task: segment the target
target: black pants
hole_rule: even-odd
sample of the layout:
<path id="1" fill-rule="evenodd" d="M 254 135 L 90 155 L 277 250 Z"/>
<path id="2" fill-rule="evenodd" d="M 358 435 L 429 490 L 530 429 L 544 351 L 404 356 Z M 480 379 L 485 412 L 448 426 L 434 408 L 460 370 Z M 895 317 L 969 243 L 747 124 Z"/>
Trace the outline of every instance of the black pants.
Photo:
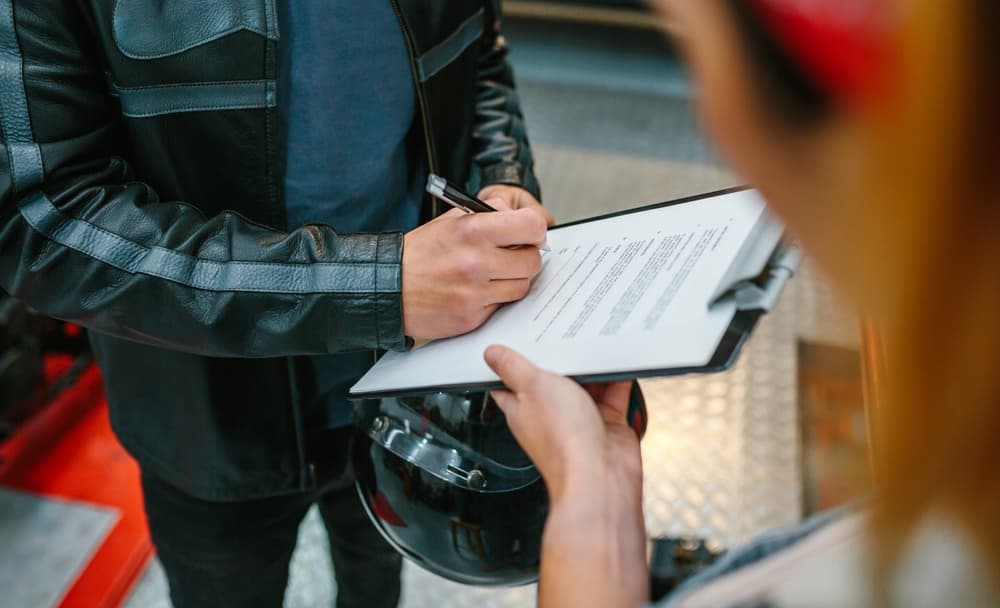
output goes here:
<path id="1" fill-rule="evenodd" d="M 142 483 L 151 536 L 169 583 L 171 599 L 175 608 L 208 607 L 281 607 L 288 577 L 288 566 L 296 541 L 299 524 L 312 504 L 317 503 L 330 539 L 331 554 L 337 585 L 337 608 L 389 608 L 397 605 L 400 593 L 401 559 L 369 521 L 351 479 L 346 431 L 335 431 L 310 443 L 310 459 L 316 463 L 320 489 L 310 492 L 242 502 L 207 502 L 188 495 L 164 481 L 143 472 Z"/>

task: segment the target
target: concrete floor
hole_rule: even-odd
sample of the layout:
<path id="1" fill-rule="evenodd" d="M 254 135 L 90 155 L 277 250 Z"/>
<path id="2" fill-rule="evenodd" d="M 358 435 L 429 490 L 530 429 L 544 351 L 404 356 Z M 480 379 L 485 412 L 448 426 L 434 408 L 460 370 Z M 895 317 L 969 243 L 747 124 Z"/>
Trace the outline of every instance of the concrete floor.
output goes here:
<path id="1" fill-rule="evenodd" d="M 657 34 L 650 32 L 609 32 L 597 28 L 508 21 L 507 26 L 545 201 L 561 221 L 738 184 L 739 180 L 717 162 L 692 118 L 691 91 L 680 67 Z M 647 523 L 651 534 L 699 534 L 730 546 L 766 527 L 793 523 L 800 518 L 800 472 L 795 390 L 795 341 L 801 337 L 848 345 L 856 342 L 855 321 L 808 264 L 788 289 L 778 309 L 762 322 L 737 367 L 725 374 L 644 382 L 652 420 L 644 445 Z M 302 524 L 285 605 L 292 607 L 332 606 L 334 590 L 322 524 L 313 511 Z M 534 587 L 498 591 L 468 588 L 448 583 L 409 564 L 405 565 L 403 606 L 410 608 L 465 606 L 529 606 L 534 604 Z M 125 605 L 129 608 L 156 608 L 169 606 L 162 572 L 154 562 Z"/>

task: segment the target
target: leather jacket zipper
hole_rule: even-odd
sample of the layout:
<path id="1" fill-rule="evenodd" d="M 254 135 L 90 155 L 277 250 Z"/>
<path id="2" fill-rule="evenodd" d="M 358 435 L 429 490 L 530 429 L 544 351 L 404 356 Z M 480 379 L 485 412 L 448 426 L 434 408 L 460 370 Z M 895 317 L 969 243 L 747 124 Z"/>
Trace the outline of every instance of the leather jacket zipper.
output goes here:
<path id="1" fill-rule="evenodd" d="M 428 163 L 428 168 L 431 173 L 436 173 L 436 166 L 433 145 L 431 141 L 429 120 L 423 88 L 420 81 L 415 58 L 415 51 L 410 30 L 401 10 L 398 0 L 390 0 L 398 19 L 407 48 L 409 62 L 417 96 L 418 108 L 422 123 L 424 140 Z M 432 197 L 432 217 L 436 217 L 439 211 L 437 199 Z"/>

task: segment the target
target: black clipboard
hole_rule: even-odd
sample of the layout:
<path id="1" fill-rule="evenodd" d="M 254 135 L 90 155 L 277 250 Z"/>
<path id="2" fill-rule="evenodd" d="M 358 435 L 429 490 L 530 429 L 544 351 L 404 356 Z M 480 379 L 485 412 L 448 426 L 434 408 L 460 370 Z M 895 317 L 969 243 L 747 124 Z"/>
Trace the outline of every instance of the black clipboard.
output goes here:
<path id="1" fill-rule="evenodd" d="M 730 286 L 725 293 L 736 295 L 738 302 L 738 309 L 707 364 L 700 366 L 644 370 L 622 373 L 569 376 L 580 383 L 607 382 L 625 380 L 716 373 L 728 370 L 734 365 L 760 318 L 771 310 L 786 283 L 795 273 L 801 260 L 801 254 L 795 245 L 783 240 L 773 252 L 761 273 L 752 280 Z M 505 388 L 500 382 L 454 384 L 399 390 L 373 391 L 349 394 L 355 400 L 422 396 L 437 393 L 477 393 Z M 739 186 L 604 214 L 553 226 L 549 231 L 576 225 L 700 200 L 748 190 L 749 186 Z"/>

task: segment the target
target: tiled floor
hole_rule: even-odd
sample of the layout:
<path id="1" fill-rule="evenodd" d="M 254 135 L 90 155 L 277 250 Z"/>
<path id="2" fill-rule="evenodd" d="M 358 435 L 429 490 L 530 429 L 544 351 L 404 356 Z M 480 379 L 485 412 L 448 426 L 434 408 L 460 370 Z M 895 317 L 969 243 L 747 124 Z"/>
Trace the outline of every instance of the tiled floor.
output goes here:
<path id="1" fill-rule="evenodd" d="M 53 606 L 83 568 L 114 525 L 120 514 L 113 509 L 77 502 L 25 493 L 0 487 L 0 605 L 30 608 Z"/>
<path id="2" fill-rule="evenodd" d="M 736 368 L 722 374 L 644 382 L 652 421 L 643 447 L 646 467 L 646 514 L 650 534 L 697 533 L 727 545 L 743 540 L 762 528 L 796 522 L 800 516 L 800 469 L 795 394 L 795 341 L 800 337 L 850 345 L 856 341 L 855 322 L 808 263 L 786 291 L 778 309 L 762 321 Z M 555 28 L 513 23 L 508 30 L 546 203 L 561 221 L 737 184 L 738 180 L 716 162 L 692 119 L 688 88 L 676 63 L 664 53 L 664 45 L 650 35 L 611 34 L 591 29 Z M 411 608 L 466 606 L 533 606 L 533 587 L 499 591 L 468 588 L 451 584 L 408 564 L 404 576 L 404 606 Z M 321 522 L 312 512 L 301 527 L 286 604 L 293 607 L 330 606 L 334 592 Z M 132 594 L 128 608 L 156 608 L 168 605 L 162 573 L 155 564 Z"/>

